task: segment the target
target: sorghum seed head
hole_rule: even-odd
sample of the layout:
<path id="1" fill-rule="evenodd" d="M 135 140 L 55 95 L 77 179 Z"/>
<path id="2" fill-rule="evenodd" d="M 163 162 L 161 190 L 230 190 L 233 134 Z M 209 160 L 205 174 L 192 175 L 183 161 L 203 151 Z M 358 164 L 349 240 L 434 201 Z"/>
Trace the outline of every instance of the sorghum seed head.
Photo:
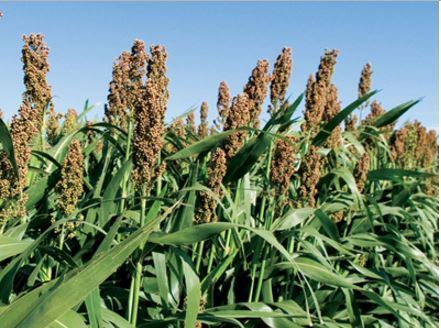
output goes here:
<path id="1" fill-rule="evenodd" d="M 143 41 L 136 39 L 133 44 L 131 49 L 130 62 L 129 76 L 130 82 L 130 87 L 128 103 L 132 110 L 134 111 L 135 107 L 139 107 L 143 99 L 144 90 L 143 79 L 146 73 L 146 67 L 148 59 L 148 56 L 145 50 L 145 45 Z"/>
<path id="2" fill-rule="evenodd" d="M 374 100 L 371 104 L 370 107 L 370 112 L 365 118 L 362 122 L 362 124 L 369 124 L 369 125 L 374 123 L 376 119 L 377 118 L 384 113 L 384 111 L 380 103 Z"/>
<path id="3" fill-rule="evenodd" d="M 408 128 L 404 127 L 394 132 L 391 139 L 391 151 L 392 157 L 396 162 L 399 158 L 403 158 L 403 156 L 405 152 L 405 144 L 408 132 Z"/>
<path id="4" fill-rule="evenodd" d="M 112 80 L 109 85 L 108 104 L 105 110 L 105 114 L 108 122 L 115 125 L 118 125 L 123 128 L 127 128 L 127 110 L 132 107 L 130 103 L 130 94 L 131 82 L 130 78 L 131 62 L 131 54 L 125 51 L 119 56 L 117 61 L 114 62 L 112 74 Z"/>
<path id="5" fill-rule="evenodd" d="M 345 120 L 345 131 L 355 131 L 356 129 L 357 120 L 358 120 L 357 116 L 353 114 L 350 114 Z"/>
<path id="6" fill-rule="evenodd" d="M 366 64 L 365 64 L 362 70 L 358 87 L 358 96 L 359 98 L 364 96 L 369 93 L 371 89 L 372 69 L 371 65 L 368 63 Z"/>
<path id="7" fill-rule="evenodd" d="M 189 112 L 186 118 L 187 133 L 189 137 L 196 133 L 196 129 L 195 116 L 193 111 L 191 112 Z"/>
<path id="8" fill-rule="evenodd" d="M 63 134 L 66 135 L 74 131 L 77 127 L 77 121 L 78 115 L 75 109 L 73 108 L 69 108 L 66 113 L 65 116 L 65 118 L 63 126 Z"/>
<path id="9" fill-rule="evenodd" d="M 305 97 L 305 103 L 306 103 L 304 115 L 305 121 L 301 127 L 304 132 L 310 131 L 311 135 L 313 136 L 318 132 L 320 123 L 321 123 L 325 106 L 327 101 L 327 96 L 331 83 L 331 79 L 338 54 L 338 50 L 326 50 L 324 55 L 322 56 L 318 70 L 316 74 L 315 79 L 310 75 L 307 85 Z"/>
<path id="10" fill-rule="evenodd" d="M 227 160 L 225 151 L 222 148 L 218 147 L 212 155 L 207 172 L 208 179 L 207 182 L 207 187 L 221 199 L 223 195 L 222 190 L 222 182 L 227 170 Z M 195 219 L 196 223 L 205 223 L 218 221 L 216 215 L 217 202 L 208 192 L 199 192 L 200 200 L 198 208 L 196 212 Z"/>
<path id="11" fill-rule="evenodd" d="M 186 137 L 186 131 L 184 123 L 182 118 L 177 118 L 171 125 L 170 127 L 175 135 L 179 137 L 184 141 Z"/>
<path id="12" fill-rule="evenodd" d="M 30 107 L 28 103 L 24 102 L 19 110 L 19 114 L 13 117 L 11 123 L 10 130 L 14 148 L 15 159 L 17 164 L 19 176 L 19 190 L 22 190 L 26 186 L 27 180 L 28 165 L 31 155 L 30 143 L 39 130 L 36 124 L 36 117 L 38 113 Z"/>
<path id="13" fill-rule="evenodd" d="M 47 124 L 47 135 L 48 143 L 51 145 L 55 145 L 61 133 L 61 129 L 59 124 L 59 120 L 63 117 L 60 113 L 55 113 L 55 109 L 51 108 L 48 115 Z"/>
<path id="14" fill-rule="evenodd" d="M 37 114 L 35 117 L 36 123 L 39 129 L 40 129 L 43 119 L 43 114 L 48 103 L 50 108 L 53 106 L 51 102 L 51 88 L 46 79 L 46 75 L 49 71 L 49 66 L 47 58 L 49 53 L 49 50 L 45 42 L 42 34 L 31 34 L 28 36 L 24 35 L 23 38 L 24 44 L 22 50 L 22 58 L 24 74 L 24 82 L 26 90 L 23 94 L 23 102 L 28 104 Z"/>
<path id="15" fill-rule="evenodd" d="M 218 96 L 217 107 L 219 115 L 219 124 L 224 124 L 228 112 L 230 107 L 230 102 L 231 102 L 229 90 L 228 86 L 226 82 L 222 81 L 220 84 L 218 91 Z"/>
<path id="16" fill-rule="evenodd" d="M 287 136 L 287 140 L 282 139 L 278 139 L 276 142 L 274 153 L 271 165 L 271 181 L 281 195 L 286 195 L 288 191 L 291 181 L 291 179 L 295 171 L 296 154 L 293 148 L 293 144 L 296 140 L 294 136 Z"/>
<path id="17" fill-rule="evenodd" d="M 268 74 L 269 69 L 269 65 L 268 61 L 264 59 L 258 61 L 256 66 L 253 70 L 251 75 L 247 83 L 244 88 L 244 92 L 248 95 L 250 102 L 250 118 L 252 123 L 255 128 L 258 128 L 260 122 L 259 117 L 262 109 L 262 105 L 266 97 L 267 93 L 268 85 L 270 78 Z"/>
<path id="18" fill-rule="evenodd" d="M 285 46 L 275 62 L 271 79 L 270 94 L 271 102 L 274 108 L 279 104 L 281 104 L 284 102 L 286 93 L 288 88 L 292 69 L 292 52 L 291 48 L 286 48 Z"/>
<path id="19" fill-rule="evenodd" d="M 84 159 L 82 152 L 81 145 L 78 140 L 74 140 L 69 147 L 68 151 L 61 168 L 61 176 L 59 181 L 57 184 L 57 191 L 59 194 L 59 199 L 58 206 L 60 210 L 64 215 L 69 216 L 74 212 L 83 193 L 83 181 Z"/>
<path id="20" fill-rule="evenodd" d="M 304 203 L 308 204 L 309 207 L 314 207 L 316 203 L 317 185 L 319 181 L 320 177 L 321 160 L 320 155 L 317 151 L 319 147 L 311 146 L 308 152 L 302 160 L 299 170 L 300 182 L 300 206 Z"/>
<path id="21" fill-rule="evenodd" d="M 167 91 L 168 79 L 166 76 L 166 61 L 167 56 L 165 50 L 162 46 L 151 46 L 152 56 L 149 61 L 148 72 L 148 76 L 142 101 L 139 102 L 135 108 L 135 119 L 136 123 L 134 133 L 133 147 L 134 179 L 140 189 L 144 192 L 148 190 L 151 186 L 151 182 L 156 172 L 156 167 L 161 150 L 163 146 L 163 140 L 162 136 L 165 130 L 164 123 L 164 119 L 168 97 L 168 89 Z"/>
<path id="22" fill-rule="evenodd" d="M 249 103 L 249 99 L 247 94 L 241 94 L 233 99 L 231 107 L 228 112 L 224 126 L 224 131 L 235 129 L 242 127 L 248 126 L 250 120 Z M 235 132 L 228 137 L 224 146 L 228 159 L 233 157 L 241 147 L 247 135 L 247 131 L 239 131 Z"/>
<path id="23" fill-rule="evenodd" d="M 151 45 L 150 49 L 151 53 L 151 57 L 148 62 L 147 73 L 147 78 L 155 81 L 156 88 L 158 93 L 160 97 L 161 105 L 164 109 L 162 113 L 164 114 L 167 102 L 168 102 L 169 94 L 168 88 L 169 80 L 166 75 L 166 66 L 167 54 L 164 47 L 161 45 Z"/>
<path id="24" fill-rule="evenodd" d="M 358 161 L 355 168 L 354 173 L 354 177 L 356 181 L 358 190 L 361 192 L 363 191 L 367 178 L 367 174 L 369 170 L 370 164 L 370 157 L 368 153 L 369 152 L 364 152 L 363 154 Z"/>
<path id="25" fill-rule="evenodd" d="M 327 95 L 327 99 L 324 110 L 323 117 L 324 122 L 328 122 L 332 120 L 340 111 L 340 103 L 338 99 L 338 91 L 335 85 L 331 84 Z M 325 145 L 329 148 L 336 149 L 341 146 L 342 139 L 341 130 L 341 126 L 339 125 L 332 130 L 331 134 L 328 138 Z"/>
<path id="26" fill-rule="evenodd" d="M 208 126 L 207 122 L 208 112 L 208 105 L 206 101 L 202 102 L 200 110 L 200 124 L 198 128 L 198 134 L 199 138 L 203 138 L 207 136 L 208 134 Z"/>

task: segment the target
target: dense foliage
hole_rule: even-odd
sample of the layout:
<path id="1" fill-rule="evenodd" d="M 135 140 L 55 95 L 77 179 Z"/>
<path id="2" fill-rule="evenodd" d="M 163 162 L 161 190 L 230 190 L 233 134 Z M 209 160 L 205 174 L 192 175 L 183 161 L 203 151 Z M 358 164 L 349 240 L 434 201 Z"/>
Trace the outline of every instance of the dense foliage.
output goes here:
<path id="1" fill-rule="evenodd" d="M 316 74 L 308 80 L 306 91 L 293 101 L 286 94 L 292 68 L 291 50 L 285 47 L 271 71 L 267 60 L 259 60 L 241 94 L 231 99 L 227 83 L 221 82 L 217 107 L 219 115 L 212 125 L 208 123 L 208 104 L 202 103 L 198 127 L 192 110 L 165 125 L 165 112 L 168 98 L 165 48 L 153 45 L 147 54 L 143 41 L 136 40 L 130 53 L 124 51 L 115 63 L 103 122 L 87 122 L 88 102 L 80 114 L 71 108 L 62 120 L 52 104 L 50 87 L 46 80 L 48 50 L 41 35 L 24 36 L 23 59 L 25 89 L 22 106 L 9 125 L 0 120 L 0 301 L 0 327 L 304 327 L 438 327 L 438 135 L 414 121 L 395 129 L 396 120 L 419 101 L 410 101 L 385 112 L 374 98 L 379 94 L 370 90 L 372 70 L 367 64 L 361 74 L 358 99 L 341 110 L 336 86 L 331 82 L 338 51 L 325 51 Z M 264 125 L 258 118 L 268 97 L 268 120 Z M 354 116 L 358 110 L 368 112 L 363 118 Z"/>

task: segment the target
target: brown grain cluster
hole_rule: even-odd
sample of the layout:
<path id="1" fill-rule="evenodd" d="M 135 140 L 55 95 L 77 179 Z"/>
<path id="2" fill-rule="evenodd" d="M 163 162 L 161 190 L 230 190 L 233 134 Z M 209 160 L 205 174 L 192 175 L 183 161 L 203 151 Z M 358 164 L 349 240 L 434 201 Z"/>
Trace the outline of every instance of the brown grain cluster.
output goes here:
<path id="1" fill-rule="evenodd" d="M 0 201 L 5 201 L 9 198 L 11 197 L 11 184 L 14 180 L 14 174 L 13 176 L 12 166 L 10 162 L 6 152 L 2 150 L 0 152 Z"/>
<path id="2" fill-rule="evenodd" d="M 28 163 L 31 156 L 31 149 L 30 144 L 32 140 L 39 131 L 37 124 L 36 126 L 37 118 L 36 120 L 37 112 L 30 107 L 28 103 L 23 103 L 19 110 L 19 114 L 13 117 L 11 123 L 10 130 L 14 148 L 15 159 L 17 164 L 19 176 L 19 183 L 21 190 L 26 186 L 28 167 Z"/>
<path id="3" fill-rule="evenodd" d="M 262 106 L 267 94 L 268 85 L 270 78 L 268 74 L 269 70 L 269 65 L 268 60 L 264 59 L 258 61 L 256 66 L 253 70 L 248 82 L 245 86 L 243 92 L 248 95 L 250 103 L 250 117 L 251 123 L 253 127 L 258 128 L 260 123 L 260 119 L 259 117 L 262 110 Z"/>
<path id="4" fill-rule="evenodd" d="M 331 84 L 328 91 L 327 95 L 327 99 L 324 110 L 323 114 L 323 118 L 324 122 L 328 122 L 332 120 L 340 111 L 341 107 L 340 108 L 340 103 L 338 99 L 338 91 L 335 85 Z M 339 148 L 342 142 L 342 130 L 340 125 L 332 129 L 331 135 L 327 138 L 326 143 L 326 147 L 333 149 Z"/>
<path id="5" fill-rule="evenodd" d="M 58 206 L 63 215 L 68 216 L 74 213 L 79 200 L 83 194 L 83 185 L 84 157 L 82 153 L 81 145 L 78 140 L 74 140 L 69 147 L 68 151 L 61 168 L 61 177 L 56 187 L 59 197 Z"/>
<path id="6" fill-rule="evenodd" d="M 131 80 L 130 76 L 131 60 L 131 53 L 124 51 L 113 65 L 112 79 L 109 85 L 108 103 L 105 107 L 105 115 L 108 122 L 114 125 L 117 125 L 123 128 L 127 128 L 127 117 L 128 115 L 127 110 L 133 106 L 130 103 L 130 90 Z"/>
<path id="7" fill-rule="evenodd" d="M 147 54 L 145 50 L 145 45 L 143 41 L 138 39 L 134 41 L 131 49 L 130 62 L 129 75 L 130 81 L 129 96 L 128 103 L 133 107 L 132 110 L 135 111 L 135 108 L 142 106 L 143 99 L 144 95 L 144 80 L 146 73 L 146 66 L 149 59 Z"/>
<path id="8" fill-rule="evenodd" d="M 291 48 L 284 47 L 277 59 L 274 65 L 273 72 L 271 78 L 270 93 L 270 97 L 272 106 L 272 110 L 276 109 L 280 105 L 284 103 L 289 84 L 292 68 L 292 52 Z"/>
<path id="9" fill-rule="evenodd" d="M 436 132 L 432 130 L 428 131 L 426 129 L 419 121 L 406 123 L 402 128 L 394 132 L 391 138 L 391 145 L 390 145 L 392 157 L 399 166 L 403 168 L 421 167 L 426 169 L 431 167 L 438 155 L 438 145 Z"/>
<path id="10" fill-rule="evenodd" d="M 232 104 L 230 110 L 228 111 L 224 126 L 224 131 L 231 130 L 239 128 L 248 126 L 250 121 L 250 104 L 248 95 L 243 93 L 233 98 Z M 228 159 L 232 158 L 235 155 L 242 145 L 248 133 L 247 131 L 238 131 L 231 134 L 227 139 L 224 145 L 224 149 L 226 153 Z"/>
<path id="11" fill-rule="evenodd" d="M 288 191 L 291 181 L 291 179 L 295 172 L 296 153 L 293 147 L 296 140 L 295 136 L 287 136 L 286 139 L 279 139 L 276 141 L 275 148 L 271 165 L 271 169 L 270 173 L 271 181 L 275 187 L 276 191 L 281 195 L 286 195 Z"/>
<path id="12" fill-rule="evenodd" d="M 193 111 L 191 112 L 189 112 L 186 118 L 186 125 L 187 135 L 187 139 L 191 140 L 196 132 L 196 128 L 195 115 Z"/>
<path id="13" fill-rule="evenodd" d="M 164 118 L 168 96 L 168 79 L 166 76 L 166 63 L 167 55 L 164 48 L 160 45 L 151 47 L 151 57 L 148 62 L 147 73 L 147 81 L 144 88 L 139 87 L 141 91 L 144 91 L 141 98 L 136 102 L 135 111 L 135 125 L 133 145 L 134 180 L 143 193 L 147 191 L 151 186 L 151 180 L 156 177 L 157 165 L 161 150 L 163 146 Z M 147 57 L 143 56 L 144 60 Z M 144 66 L 140 64 L 137 66 Z"/>
<path id="14" fill-rule="evenodd" d="M 309 132 L 313 136 L 318 132 L 322 121 L 325 107 L 327 102 L 328 94 L 331 83 L 331 79 L 338 54 L 338 50 L 327 50 L 321 58 L 320 64 L 317 72 L 315 78 L 311 75 L 308 80 L 305 95 L 305 107 L 304 118 L 305 120 L 301 127 L 303 132 Z"/>
<path id="15" fill-rule="evenodd" d="M 358 117 L 354 114 L 350 114 L 345 120 L 345 131 L 355 131 L 357 126 Z"/>
<path id="16" fill-rule="evenodd" d="M 78 116 L 77 111 L 73 108 L 69 108 L 66 113 L 64 118 L 65 118 L 63 126 L 63 134 L 66 135 L 74 131 L 77 127 L 77 120 Z"/>
<path id="17" fill-rule="evenodd" d="M 181 141 L 184 142 L 186 138 L 186 129 L 182 118 L 180 117 L 179 117 L 172 123 L 170 127 L 175 135 L 182 139 Z"/>
<path id="18" fill-rule="evenodd" d="M 206 101 L 202 102 L 200 110 L 200 123 L 198 127 L 198 134 L 199 138 L 203 138 L 207 136 L 208 136 L 208 120 L 207 122 L 208 114 L 208 105 Z"/>
<path id="19" fill-rule="evenodd" d="M 369 113 L 362 122 L 362 124 L 365 124 L 372 125 L 375 121 L 380 115 L 384 114 L 385 111 L 383 109 L 381 105 L 378 101 L 374 100 L 371 104 L 370 107 L 370 111 Z"/>
<path id="20" fill-rule="evenodd" d="M 367 174 L 369 170 L 370 166 L 370 157 L 368 152 L 364 152 L 357 162 L 354 171 L 354 176 L 357 186 L 358 190 L 361 192 L 363 191 L 367 178 Z"/>
<path id="21" fill-rule="evenodd" d="M 61 130 L 59 122 L 62 117 L 62 114 L 58 113 L 55 112 L 54 108 L 51 108 L 48 114 L 46 126 L 46 131 L 48 143 L 51 145 L 55 145 L 59 138 L 61 133 Z"/>
<path id="22" fill-rule="evenodd" d="M 35 118 L 38 129 L 40 129 L 43 121 L 43 116 L 46 106 L 52 107 L 51 98 L 51 88 L 47 82 L 46 75 L 49 71 L 48 57 L 49 51 L 42 34 L 31 34 L 28 36 L 23 36 L 24 44 L 22 50 L 22 57 L 24 76 L 25 91 L 23 94 L 23 104 L 32 108 L 36 113 Z"/>
<path id="23" fill-rule="evenodd" d="M 303 204 L 307 204 L 307 206 L 314 207 L 316 203 L 317 185 L 319 181 L 320 177 L 321 161 L 321 156 L 317 153 L 319 147 L 311 146 L 308 152 L 302 160 L 299 170 L 300 182 L 300 196 L 299 207 L 303 206 Z"/>
<path id="24" fill-rule="evenodd" d="M 369 63 L 365 64 L 362 70 L 358 86 L 358 96 L 359 98 L 364 96 L 369 93 L 371 89 L 372 77 L 372 69 L 371 65 Z"/>
<path id="25" fill-rule="evenodd" d="M 218 128 L 222 127 L 225 122 L 230 106 L 231 100 L 230 94 L 228 86 L 226 82 L 222 81 L 220 84 L 218 91 L 217 109 L 218 111 L 219 117 L 217 120 L 216 124 Z"/>
<path id="26" fill-rule="evenodd" d="M 207 182 L 207 186 L 215 195 L 221 199 L 223 197 L 222 188 L 222 181 L 226 173 L 227 167 L 227 160 L 225 152 L 222 148 L 218 147 L 213 153 L 207 172 L 208 179 Z M 208 193 L 206 192 L 199 192 L 200 200 L 195 216 L 196 223 L 200 224 L 201 223 L 216 222 L 217 220 L 216 212 L 217 204 L 217 200 Z"/>

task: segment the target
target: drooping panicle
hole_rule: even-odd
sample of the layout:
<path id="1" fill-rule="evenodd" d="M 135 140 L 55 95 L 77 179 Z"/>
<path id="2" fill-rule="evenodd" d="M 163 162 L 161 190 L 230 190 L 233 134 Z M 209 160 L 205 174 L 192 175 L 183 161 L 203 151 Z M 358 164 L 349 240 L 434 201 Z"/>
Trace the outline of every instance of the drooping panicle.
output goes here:
<path id="1" fill-rule="evenodd" d="M 162 46 L 151 46 L 152 55 L 149 61 L 147 72 L 148 78 L 145 87 L 145 92 L 142 99 L 135 108 L 135 122 L 136 122 L 133 139 L 133 151 L 134 179 L 141 191 L 146 192 L 151 186 L 152 179 L 155 178 L 158 161 L 163 144 L 163 134 L 165 130 L 164 123 L 164 118 L 168 97 L 168 78 L 165 76 L 166 72 L 166 60 L 167 56 L 165 50 Z"/>
<path id="2" fill-rule="evenodd" d="M 300 196 L 299 205 L 307 204 L 307 206 L 314 207 L 316 203 L 317 185 L 320 179 L 321 159 L 320 154 L 316 151 L 318 151 L 318 147 L 310 146 L 308 153 L 307 152 L 302 160 L 299 170 L 300 182 Z"/>
<path id="3" fill-rule="evenodd" d="M 208 136 L 208 124 L 207 120 L 208 114 L 208 105 L 206 101 L 202 102 L 200 110 L 200 123 L 198 129 L 198 134 L 199 138 L 203 138 L 207 136 Z"/>
<path id="4" fill-rule="evenodd" d="M 296 154 L 294 148 L 294 144 L 296 140 L 294 136 L 287 136 L 286 139 L 279 139 L 276 141 L 274 153 L 271 165 L 271 181 L 275 187 L 277 192 L 282 195 L 286 195 L 288 191 L 291 181 L 291 179 L 295 171 Z"/>
<path id="5" fill-rule="evenodd" d="M 42 34 L 31 34 L 28 36 L 24 35 L 23 38 L 24 44 L 22 50 L 22 57 L 24 76 L 25 91 L 23 94 L 23 104 L 32 108 L 37 114 L 35 117 L 37 127 L 40 130 L 43 120 L 43 116 L 46 106 L 52 107 L 51 98 L 51 88 L 46 79 L 46 75 L 49 71 L 48 57 L 49 51 Z"/>
<path id="6" fill-rule="evenodd" d="M 367 178 L 367 174 L 369 170 L 370 166 L 370 157 L 368 152 L 364 152 L 362 156 L 358 160 L 354 170 L 354 177 L 357 184 L 357 187 L 360 192 L 362 192 L 364 188 Z"/>
<path id="7" fill-rule="evenodd" d="M 259 117 L 262 110 L 262 106 L 267 94 L 268 85 L 270 78 L 268 74 L 269 69 L 269 65 L 268 61 L 264 59 L 258 61 L 256 66 L 253 70 L 248 82 L 245 86 L 243 91 L 248 95 L 250 102 L 250 116 L 251 124 L 256 128 L 258 128 L 260 121 Z"/>
<path id="8" fill-rule="evenodd" d="M 326 50 L 324 55 L 321 58 L 320 64 L 317 72 L 315 78 L 312 76 L 309 77 L 305 94 L 305 107 L 304 118 L 305 120 L 301 127 L 303 132 L 310 132 L 313 137 L 318 131 L 323 118 L 324 111 L 327 101 L 328 94 L 331 83 L 331 79 L 338 54 L 338 50 Z"/>
<path id="9" fill-rule="evenodd" d="M 114 62 L 112 74 L 112 80 L 109 85 L 108 103 L 105 108 L 105 114 L 108 122 L 112 124 L 117 125 L 123 128 L 127 128 L 127 112 L 133 105 L 129 103 L 130 99 L 130 93 L 131 81 L 130 77 L 131 67 L 131 54 L 125 51 L 118 57 L 118 60 Z M 138 74 L 137 70 L 133 71 Z"/>
<path id="10" fill-rule="evenodd" d="M 327 99 L 324 110 L 323 115 L 323 119 L 325 123 L 330 122 L 340 111 L 340 103 L 338 99 L 338 91 L 335 85 L 331 84 L 328 91 L 327 95 Z M 332 130 L 331 134 L 326 141 L 326 145 L 328 148 L 335 149 L 339 148 L 342 142 L 342 130 L 340 124 Z"/>
<path id="11" fill-rule="evenodd" d="M 271 103 L 274 110 L 279 105 L 280 105 L 284 102 L 287 90 L 289 85 L 292 68 L 292 52 L 291 48 L 284 47 L 280 55 L 279 55 L 275 63 L 271 79 L 270 91 L 270 95 Z"/>
<path id="12" fill-rule="evenodd" d="M 62 166 L 61 168 L 60 179 L 56 187 L 59 197 L 58 206 L 61 212 L 66 216 L 73 214 L 77 206 L 78 202 L 83 194 L 84 157 L 82 153 L 81 143 L 77 140 L 74 140 L 70 145 Z"/>
<path id="13" fill-rule="evenodd" d="M 361 74 L 358 86 L 358 96 L 359 98 L 364 96 L 369 93 L 371 89 L 372 77 L 372 69 L 371 65 L 368 63 L 366 64 L 365 64 L 361 72 Z"/>
<path id="14" fill-rule="evenodd" d="M 220 84 L 218 91 L 218 96 L 217 107 L 219 116 L 217 124 L 219 128 L 220 127 L 224 124 L 230 105 L 231 100 L 228 86 L 226 82 L 222 81 Z"/>
<path id="15" fill-rule="evenodd" d="M 207 172 L 208 179 L 207 182 L 207 186 L 215 195 L 221 199 L 223 197 L 222 188 L 222 181 L 226 173 L 227 167 L 227 160 L 225 152 L 222 148 L 218 147 L 212 155 Z M 200 204 L 196 212 L 196 216 L 195 217 L 196 223 L 201 223 L 216 222 L 217 220 L 216 214 L 217 200 L 213 196 L 206 192 L 200 192 Z"/>
<path id="16" fill-rule="evenodd" d="M 249 100 L 248 95 L 243 93 L 237 96 L 233 99 L 231 107 L 228 112 L 224 126 L 224 131 L 235 129 L 243 127 L 248 126 L 250 119 L 250 114 L 249 110 L 250 104 Z M 228 159 L 232 158 L 235 155 L 242 145 L 247 135 L 247 131 L 237 131 L 230 135 L 225 142 L 224 147 Z"/>

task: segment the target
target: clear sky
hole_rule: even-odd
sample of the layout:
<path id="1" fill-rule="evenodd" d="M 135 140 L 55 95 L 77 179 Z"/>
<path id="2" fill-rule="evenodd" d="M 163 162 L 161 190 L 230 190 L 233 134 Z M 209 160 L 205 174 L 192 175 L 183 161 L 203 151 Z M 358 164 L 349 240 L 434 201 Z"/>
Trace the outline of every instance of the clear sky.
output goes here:
<path id="1" fill-rule="evenodd" d="M 135 3 L 0 3 L 4 16 L 0 21 L 0 106 L 8 119 L 18 110 L 23 90 L 20 56 L 23 34 L 42 32 L 49 46 L 51 71 L 48 78 L 55 96 L 56 109 L 64 113 L 68 107 L 82 108 L 85 100 L 101 103 L 94 115 L 102 116 L 113 60 L 124 50 L 130 49 L 133 40 L 138 37 L 148 44 L 159 43 L 165 45 L 169 55 L 170 100 L 167 118 L 171 119 L 207 99 L 214 118 L 218 83 L 223 80 L 228 82 L 232 95 L 240 92 L 257 60 L 266 57 L 272 64 L 283 46 L 293 47 L 294 68 L 289 94 L 295 97 L 303 91 L 309 74 L 316 71 L 321 55 L 327 47 L 341 50 L 333 81 L 339 89 L 343 106 L 356 99 L 359 75 L 362 67 L 368 61 L 374 66 L 373 87 L 382 90 L 377 98 L 386 110 L 408 100 L 424 97 L 423 101 L 406 114 L 406 119 L 418 119 L 431 128 L 438 128 L 438 6 L 436 2 L 347 2 L 325 3 L 321 2 L 235 3 L 228 2 L 204 3 Z"/>

